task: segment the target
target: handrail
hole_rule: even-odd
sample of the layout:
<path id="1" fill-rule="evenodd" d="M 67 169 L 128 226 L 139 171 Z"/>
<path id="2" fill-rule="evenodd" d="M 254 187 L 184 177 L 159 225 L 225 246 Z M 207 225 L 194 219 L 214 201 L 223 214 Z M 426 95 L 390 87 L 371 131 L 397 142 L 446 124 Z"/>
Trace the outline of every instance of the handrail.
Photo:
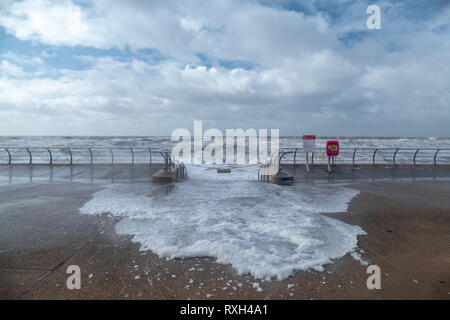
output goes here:
<path id="1" fill-rule="evenodd" d="M 407 147 L 403 148 L 397 147 L 340 147 L 340 150 L 352 150 L 356 149 L 361 150 L 365 150 L 367 151 L 377 149 L 381 151 L 386 150 L 397 150 L 395 149 L 410 151 L 417 151 L 417 147 Z M 303 150 L 302 146 L 298 148 L 290 147 L 280 147 L 280 150 L 288 151 Z M 431 151 L 438 150 L 438 148 L 420 148 L 421 151 Z M 324 147 L 323 148 L 315 147 L 315 152 L 319 151 L 320 152 L 324 152 L 326 151 Z M 450 151 L 450 148 L 439 148 L 439 150 L 445 150 Z"/>
<path id="2" fill-rule="evenodd" d="M 414 154 L 413 161 L 415 167 L 416 164 L 416 157 L 418 153 L 420 150 L 421 149 L 417 149 L 417 150 Z"/>
<path id="3" fill-rule="evenodd" d="M 88 150 L 90 154 L 90 164 L 93 165 L 93 156 L 92 149 L 90 148 L 88 148 Z"/>
<path id="4" fill-rule="evenodd" d="M 73 163 L 73 158 L 72 153 L 70 148 L 67 148 L 69 152 L 70 156 L 70 165 L 74 164 Z"/>
<path id="5" fill-rule="evenodd" d="M 375 160 L 376 154 L 379 149 L 377 147 L 374 151 L 373 156 L 373 166 L 375 166 Z"/>
<path id="6" fill-rule="evenodd" d="M 49 161 L 49 165 L 52 165 L 53 159 L 52 154 L 50 150 L 50 148 L 46 148 L 48 152 L 50 157 Z"/>
<path id="7" fill-rule="evenodd" d="M 395 167 L 396 163 L 396 156 L 399 150 L 398 148 L 397 148 L 394 153 L 393 158 L 393 164 Z"/>
<path id="8" fill-rule="evenodd" d="M 11 164 L 12 159 L 11 154 L 8 148 L 6 147 L 4 147 L 4 148 L 8 154 L 8 165 L 12 165 Z"/>
<path id="9" fill-rule="evenodd" d="M 441 150 L 442 149 L 437 149 L 436 153 L 435 153 L 433 161 L 435 166 L 437 165 L 436 160 L 438 154 Z"/>
<path id="10" fill-rule="evenodd" d="M 353 154 L 352 159 L 352 163 L 354 167 L 355 165 L 355 156 L 358 149 L 359 148 L 355 148 Z"/>
<path id="11" fill-rule="evenodd" d="M 450 148 L 409 148 L 389 147 L 375 148 L 377 147 L 369 148 L 355 147 L 353 148 L 340 148 L 341 154 L 349 151 L 353 152 L 351 156 L 351 163 L 354 167 L 358 163 L 356 155 L 360 153 L 365 155 L 366 159 L 370 156 L 366 154 L 369 150 L 371 153 L 371 162 L 374 167 L 377 163 L 376 159 L 379 153 L 389 151 L 393 151 L 392 159 L 392 163 L 394 166 L 398 165 L 397 156 L 400 151 L 414 151 L 412 158 L 412 164 L 417 165 L 418 154 L 424 152 L 434 152 L 433 160 L 432 164 L 435 166 L 439 165 L 437 160 L 439 152 L 444 151 L 450 151 Z M 280 148 L 280 151 L 283 151 L 294 154 L 294 166 L 298 165 L 297 158 L 297 154 L 304 148 Z M 316 151 L 313 153 L 324 154 L 325 150 L 321 148 L 315 148 Z M 446 163 L 450 164 L 450 160 L 447 160 Z M 389 162 L 385 159 L 385 163 Z M 404 157 L 401 159 L 405 159 Z"/>
<path id="12" fill-rule="evenodd" d="M 69 148 L 72 150 L 86 150 L 89 148 L 97 150 L 105 150 L 109 149 L 118 150 L 130 150 L 130 148 L 134 150 L 148 150 L 150 147 L 127 147 L 101 146 L 88 145 L 84 146 L 70 146 L 72 145 L 57 147 L 59 146 L 31 146 L 9 145 L 5 145 L 1 148 L 16 149 L 24 149 L 29 148 L 30 150 L 37 149 L 44 149 L 48 148 L 53 149 L 65 149 Z M 356 148 L 359 150 L 374 150 L 375 148 L 381 151 L 386 150 L 397 150 L 395 149 L 403 150 L 416 151 L 418 147 L 354 147 L 340 147 L 340 150 L 353 150 Z M 288 151 L 303 150 L 303 147 L 279 147 L 280 151 Z M 432 151 L 440 149 L 441 150 L 450 150 L 450 148 L 420 148 L 421 151 Z M 314 152 L 324 152 L 325 148 L 316 147 Z M 168 149 L 166 148 L 150 148 L 153 150 L 160 151 Z"/>
<path id="13" fill-rule="evenodd" d="M 32 165 L 32 155 L 29 148 L 26 148 L 27 153 L 28 151 L 29 157 L 29 165 Z"/>
<path id="14" fill-rule="evenodd" d="M 111 163 L 113 166 L 114 162 L 114 156 L 112 148 L 109 148 L 111 156 Z"/>
<path id="15" fill-rule="evenodd" d="M 87 150 L 89 153 L 89 162 L 92 166 L 94 163 L 94 150 L 109 150 L 112 165 L 115 163 L 115 159 L 114 150 L 127 150 L 131 151 L 131 163 L 136 164 L 136 156 L 135 151 L 142 150 L 148 151 L 149 157 L 148 161 L 150 165 L 153 163 L 153 150 L 157 151 L 161 149 L 145 147 L 98 147 L 94 146 L 84 147 L 74 146 L 61 147 L 23 146 L 0 146 L 7 154 L 7 164 L 9 165 L 13 164 L 13 158 L 16 150 L 26 150 L 28 158 L 26 164 L 30 165 L 37 164 L 42 164 L 53 165 L 55 161 L 55 154 L 54 150 L 64 150 L 69 158 L 68 161 L 69 166 L 74 164 L 74 157 L 73 150 Z M 48 162 L 42 162 L 41 150 L 45 150 L 48 155 Z M 37 157 L 34 157 L 34 150 L 39 150 Z M 102 164 L 102 159 L 98 161 Z"/>
<path id="16" fill-rule="evenodd" d="M 7 164 L 10 165 L 14 162 L 24 162 L 29 165 L 38 164 L 42 164 L 53 165 L 56 159 L 55 155 L 60 153 L 54 150 L 65 150 L 64 152 L 69 158 L 69 165 L 75 164 L 74 154 L 74 150 L 83 150 L 88 151 L 88 163 L 94 165 L 94 151 L 104 150 L 96 161 L 100 164 L 109 162 L 105 156 L 104 151 L 109 152 L 111 164 L 120 163 L 116 161 L 116 156 L 115 151 L 120 150 L 131 152 L 131 159 L 123 163 L 136 164 L 137 154 L 142 157 L 142 153 L 136 153 L 139 150 L 148 152 L 148 161 L 151 166 L 154 161 L 153 153 L 161 154 L 162 161 L 170 166 L 173 161 L 173 156 L 169 149 L 164 149 L 144 147 L 97 147 L 93 146 L 85 147 L 74 147 L 70 146 L 66 147 L 16 146 L 1 146 L 7 154 Z M 348 163 L 356 166 L 361 163 L 371 163 L 375 166 L 379 160 L 379 163 L 391 163 L 395 166 L 400 163 L 410 163 L 414 165 L 419 165 L 418 158 L 423 160 L 419 163 L 423 165 L 425 156 L 429 155 L 428 160 L 431 165 L 438 166 L 441 159 L 445 160 L 445 164 L 450 164 L 450 158 L 447 153 L 439 158 L 441 153 L 450 151 L 450 148 L 404 148 L 396 147 L 368 148 L 364 147 L 344 148 L 340 147 L 340 155 L 336 157 L 342 163 Z M 272 155 L 270 162 L 278 167 L 283 158 L 285 162 L 292 163 L 297 166 L 304 161 L 299 161 L 298 155 L 304 148 L 280 148 L 278 153 Z M 311 161 L 313 163 L 317 155 L 319 162 L 326 160 L 324 148 L 315 148 L 315 151 L 311 153 Z M 25 162 L 22 158 L 18 160 L 14 159 L 16 150 L 26 150 L 28 158 Z M 47 162 L 43 157 L 42 151 L 47 152 L 49 157 Z M 406 152 L 401 156 L 399 161 L 399 154 Z M 285 156 L 290 155 L 287 161 Z M 388 152 L 392 152 L 390 157 Z M 409 158 L 410 151 L 412 156 Z"/>
<path id="17" fill-rule="evenodd" d="M 152 149 L 150 148 L 148 148 L 149 153 L 150 165 L 151 167 L 152 163 Z"/>

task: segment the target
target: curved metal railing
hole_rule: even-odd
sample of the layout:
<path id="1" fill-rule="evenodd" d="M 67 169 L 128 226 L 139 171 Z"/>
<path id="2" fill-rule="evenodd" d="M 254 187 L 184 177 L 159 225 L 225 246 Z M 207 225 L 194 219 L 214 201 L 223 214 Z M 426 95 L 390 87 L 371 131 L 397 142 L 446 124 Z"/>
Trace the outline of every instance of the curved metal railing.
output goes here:
<path id="1" fill-rule="evenodd" d="M 428 153 L 433 158 L 432 163 L 427 163 L 438 167 L 438 155 L 442 152 L 447 152 L 448 154 L 440 164 L 450 165 L 450 149 L 446 148 L 437 149 L 423 148 L 341 148 L 339 156 L 333 157 L 333 163 L 349 164 L 356 167 L 360 164 L 367 164 L 375 166 L 378 164 L 390 164 L 394 166 L 399 165 L 397 158 L 399 152 L 406 152 L 411 154 L 411 157 L 402 157 L 402 164 L 407 164 L 418 165 L 418 158 L 419 152 Z M 273 153 L 268 164 L 262 164 L 258 171 L 258 180 L 262 180 L 262 177 L 268 174 L 272 175 L 278 172 L 282 164 L 282 160 L 286 159 L 284 163 L 294 165 L 307 163 L 309 155 L 304 153 L 302 148 L 280 148 L 280 151 Z M 314 153 L 310 153 L 312 166 L 316 156 L 316 162 L 324 164 L 328 162 L 328 157 L 325 150 L 316 148 Z M 384 152 L 383 162 L 379 163 L 376 162 L 377 154 L 379 155 Z M 303 154 L 305 161 L 301 163 L 296 160 L 300 158 L 300 154 Z M 357 159 L 358 150 L 360 154 L 364 153 L 365 157 Z M 386 151 L 391 151 L 390 157 L 386 157 Z M 409 163 L 404 159 L 410 159 Z M 289 156 L 291 156 L 291 160 L 289 162 Z M 422 160 L 421 164 L 425 163 Z"/>
<path id="2" fill-rule="evenodd" d="M 348 164 L 355 166 L 362 164 L 367 164 L 375 166 L 378 164 L 391 165 L 415 165 L 425 164 L 437 166 L 440 164 L 450 165 L 450 148 L 440 148 L 436 149 L 430 148 L 340 148 L 340 152 L 339 156 L 334 157 L 335 163 Z M 306 159 L 303 148 L 280 148 L 283 152 L 284 163 L 293 164 L 294 166 L 298 164 L 305 164 L 305 161 L 301 161 L 301 154 Z M 324 149 L 317 148 L 311 155 L 311 163 L 326 163 L 328 158 Z M 290 158 L 285 156 L 290 154 Z M 424 158 L 425 154 L 428 157 Z"/>
<path id="3" fill-rule="evenodd" d="M 167 149 L 163 149 L 163 150 L 158 151 L 164 160 L 164 169 L 166 172 L 169 171 L 175 171 L 176 177 L 178 179 L 186 179 L 188 178 L 187 169 L 184 164 L 184 163 L 178 161 L 174 156 L 171 150 Z"/>
<path id="4" fill-rule="evenodd" d="M 291 151 L 287 151 L 281 150 L 280 151 L 273 153 L 268 163 L 265 163 L 261 165 L 258 169 L 258 180 L 262 180 L 262 176 L 265 176 L 267 179 L 267 176 L 276 174 L 280 171 L 281 161 L 284 157 L 290 153 L 291 153 Z"/>
<path id="5" fill-rule="evenodd" d="M 19 164 L 31 165 L 38 164 L 52 165 L 57 164 L 67 165 L 84 164 L 150 164 L 154 163 L 163 164 L 167 161 L 171 163 L 176 162 L 170 150 L 165 149 L 138 147 L 62 147 L 39 147 L 5 146 L 0 148 L 0 164 L 6 165 Z M 440 148 L 436 149 L 424 148 L 340 148 L 340 155 L 335 158 L 335 164 L 349 164 L 355 166 L 366 164 L 375 166 L 380 164 L 397 166 L 405 164 L 414 165 L 450 165 L 450 148 Z M 306 157 L 302 148 L 280 148 L 279 152 L 273 154 L 269 165 L 279 167 L 280 163 L 297 165 L 306 164 Z M 326 164 L 328 159 L 323 148 L 316 148 L 314 152 L 310 154 L 312 163 Z M 165 158 L 164 154 L 169 154 L 168 159 Z"/>
<path id="6" fill-rule="evenodd" d="M 164 159 L 160 153 L 161 149 L 140 147 L 89 147 L 33 147 L 11 146 L 0 147 L 0 164 L 6 165 L 19 164 L 31 165 L 38 164 L 52 165 L 57 164 L 67 165 L 82 164 L 88 164 L 92 165 L 97 164 L 141 164 L 164 163 Z"/>

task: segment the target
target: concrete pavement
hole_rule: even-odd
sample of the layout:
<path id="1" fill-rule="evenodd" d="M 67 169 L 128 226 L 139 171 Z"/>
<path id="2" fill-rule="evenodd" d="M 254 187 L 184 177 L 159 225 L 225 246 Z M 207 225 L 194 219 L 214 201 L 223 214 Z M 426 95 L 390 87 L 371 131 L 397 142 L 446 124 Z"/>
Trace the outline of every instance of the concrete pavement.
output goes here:
<path id="1" fill-rule="evenodd" d="M 283 281 L 261 281 L 247 275 L 237 275 L 232 266 L 215 263 L 214 259 L 205 257 L 169 260 L 161 259 L 150 251 L 139 251 L 139 245 L 132 242 L 129 236 L 117 235 L 114 229 L 117 219 L 106 216 L 88 216 L 79 214 L 78 209 L 106 184 L 122 181 L 129 183 L 150 183 L 152 173 L 160 168 L 137 167 L 115 168 L 86 166 L 70 168 L 64 167 L 0 168 L 0 298 L 7 299 L 267 299 L 432 299 L 450 299 L 450 182 L 446 177 L 432 176 L 426 179 L 415 179 L 405 173 L 403 179 L 392 178 L 392 172 L 376 172 L 376 179 L 358 176 L 358 180 L 335 175 L 335 180 L 361 192 L 350 204 L 348 212 L 329 215 L 344 222 L 361 226 L 368 234 L 358 238 L 362 260 L 379 265 L 382 272 L 382 290 L 368 290 L 366 286 L 366 266 L 347 255 L 326 266 L 324 271 L 298 271 Z M 82 274 L 82 290 L 70 290 L 66 288 L 67 266 L 73 264 L 80 266 Z M 296 183 L 329 183 L 327 179 L 316 178 L 311 181 L 303 181 L 299 172 Z"/>

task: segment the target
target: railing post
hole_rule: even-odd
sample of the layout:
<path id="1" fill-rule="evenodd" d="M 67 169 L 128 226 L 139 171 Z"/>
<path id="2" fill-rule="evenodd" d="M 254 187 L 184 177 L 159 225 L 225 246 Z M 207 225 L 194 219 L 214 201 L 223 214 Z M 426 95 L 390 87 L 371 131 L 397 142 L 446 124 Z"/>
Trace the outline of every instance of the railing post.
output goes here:
<path id="1" fill-rule="evenodd" d="M 72 166 L 73 160 L 72 153 L 70 148 L 67 148 L 67 149 L 69 152 L 70 157 L 70 161 L 69 165 Z"/>
<path id="2" fill-rule="evenodd" d="M 355 156 L 358 149 L 359 148 L 355 148 L 353 154 L 352 158 L 352 162 L 353 166 L 357 166 L 355 164 Z"/>
<path id="3" fill-rule="evenodd" d="M 46 148 L 48 152 L 50 157 L 49 164 L 50 165 L 52 165 L 53 157 L 52 159 L 52 154 L 50 150 L 50 148 Z"/>
<path id="4" fill-rule="evenodd" d="M 314 152 L 312 152 L 311 157 L 311 166 L 315 165 L 314 164 Z"/>
<path id="5" fill-rule="evenodd" d="M 152 153 L 151 148 L 148 148 L 149 154 L 149 163 L 151 167 L 152 164 Z"/>
<path id="6" fill-rule="evenodd" d="M 12 159 L 11 154 L 8 148 L 6 147 L 4 148 L 8 154 L 8 165 L 11 165 Z"/>
<path id="7" fill-rule="evenodd" d="M 132 157 L 132 165 L 134 165 L 134 153 L 133 148 L 130 148 Z"/>
<path id="8" fill-rule="evenodd" d="M 278 159 L 278 168 L 277 172 L 279 172 L 281 168 L 281 160 L 287 153 L 288 152 L 283 152 L 281 153 L 280 151 Z"/>
<path id="9" fill-rule="evenodd" d="M 437 156 L 440 150 L 441 149 L 437 149 L 437 150 L 434 156 L 434 166 L 437 166 Z"/>
<path id="10" fill-rule="evenodd" d="M 280 153 L 278 155 L 277 170 L 277 174 L 280 170 L 281 164 L 281 159 L 283 155 Z"/>
<path id="11" fill-rule="evenodd" d="M 413 159 L 413 163 L 415 167 L 416 165 L 416 157 L 420 149 L 417 149 L 415 153 Z"/>
<path id="12" fill-rule="evenodd" d="M 306 164 L 307 172 L 310 172 L 309 164 L 309 160 L 308 153 L 306 153 Z"/>
<path id="13" fill-rule="evenodd" d="M 29 148 L 26 148 L 27 153 L 28 151 L 29 157 L 29 165 L 32 165 L 32 156 L 31 152 Z"/>
<path id="14" fill-rule="evenodd" d="M 93 165 L 93 156 L 91 148 L 88 148 L 88 150 L 90 154 L 90 164 Z"/>
<path id="15" fill-rule="evenodd" d="M 374 153 L 373 154 L 373 166 L 375 166 L 375 157 L 378 150 L 379 149 L 375 149 Z"/>
<path id="16" fill-rule="evenodd" d="M 393 165 L 396 166 L 396 156 L 399 150 L 398 147 L 394 153 L 393 158 Z"/>
<path id="17" fill-rule="evenodd" d="M 114 156 L 112 148 L 109 148 L 109 149 L 111 156 L 111 164 L 114 164 Z"/>
<path id="18" fill-rule="evenodd" d="M 294 167 L 296 167 L 296 158 L 297 150 L 298 150 L 296 147 L 294 154 Z"/>
<path id="19" fill-rule="evenodd" d="M 165 150 L 163 150 L 159 152 L 163 158 L 164 160 L 164 170 L 166 173 L 169 169 L 169 161 L 167 153 L 166 154 Z"/>

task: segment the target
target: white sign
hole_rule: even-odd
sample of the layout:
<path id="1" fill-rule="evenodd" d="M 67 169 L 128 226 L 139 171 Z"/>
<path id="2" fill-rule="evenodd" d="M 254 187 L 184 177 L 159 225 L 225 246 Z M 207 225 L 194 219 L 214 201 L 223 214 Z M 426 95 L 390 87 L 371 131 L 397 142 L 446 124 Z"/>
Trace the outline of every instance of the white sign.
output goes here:
<path id="1" fill-rule="evenodd" d="M 313 153 L 315 148 L 316 136 L 314 135 L 303 135 L 303 145 L 304 153 Z"/>

